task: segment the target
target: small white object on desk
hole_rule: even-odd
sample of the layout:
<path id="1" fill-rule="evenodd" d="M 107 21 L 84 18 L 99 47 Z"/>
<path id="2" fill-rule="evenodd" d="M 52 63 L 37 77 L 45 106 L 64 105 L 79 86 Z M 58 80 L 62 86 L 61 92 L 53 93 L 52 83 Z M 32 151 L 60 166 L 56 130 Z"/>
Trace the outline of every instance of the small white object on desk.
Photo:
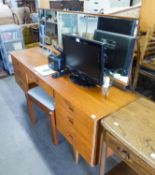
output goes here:
<path id="1" fill-rule="evenodd" d="M 113 76 L 114 78 L 125 83 L 128 83 L 129 79 L 129 77 L 127 76 L 122 76 L 122 75 L 118 73 L 114 73 Z"/>
<path id="2" fill-rule="evenodd" d="M 40 66 L 34 68 L 34 70 L 38 73 L 43 76 L 47 76 L 55 73 L 57 71 L 52 70 L 49 66 L 48 64 Z"/>
<path id="3" fill-rule="evenodd" d="M 102 93 L 106 96 L 108 96 L 109 92 L 110 85 L 111 85 L 110 81 L 110 77 L 109 76 L 105 76 L 104 79 L 104 84 L 102 86 Z"/>

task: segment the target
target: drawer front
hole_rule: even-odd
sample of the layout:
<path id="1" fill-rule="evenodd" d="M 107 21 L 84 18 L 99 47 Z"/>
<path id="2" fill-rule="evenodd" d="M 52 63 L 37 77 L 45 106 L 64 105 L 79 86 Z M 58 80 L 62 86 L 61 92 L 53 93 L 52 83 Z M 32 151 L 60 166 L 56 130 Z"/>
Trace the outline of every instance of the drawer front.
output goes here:
<path id="1" fill-rule="evenodd" d="M 84 127 L 86 126 L 82 124 L 74 114 L 75 113 L 72 113 L 68 111 L 61 105 L 56 101 L 56 110 L 58 114 L 58 118 L 60 118 L 60 120 L 64 120 L 67 121 L 68 125 L 69 125 L 75 129 L 77 133 L 79 133 L 81 136 L 82 137 L 90 144 L 91 147 L 93 143 L 92 144 L 93 140 L 93 134 L 92 130 L 90 130 L 86 127 Z"/>
<path id="2" fill-rule="evenodd" d="M 91 162 L 92 152 L 92 148 L 91 144 L 80 135 L 80 133 L 78 133 L 69 121 L 64 118 L 62 114 L 56 111 L 56 124 L 58 129 L 62 134 L 69 142 L 69 143 L 73 145 L 76 150 L 78 150 L 78 151 L 85 159 L 86 160 L 90 163 Z"/>
<path id="3" fill-rule="evenodd" d="M 69 123 L 65 120 L 63 119 L 62 121 L 62 116 L 58 113 L 56 111 L 56 125 L 58 129 L 62 134 L 69 142 L 70 143 L 73 145 L 75 144 L 75 132 L 74 128 L 69 125 L 71 124 L 67 124 Z"/>
<path id="4" fill-rule="evenodd" d="M 62 108 L 66 110 L 64 111 L 67 111 L 70 115 L 71 117 L 72 115 L 73 119 L 81 123 L 81 125 L 85 126 L 85 129 L 83 130 L 88 130 L 89 133 L 93 133 L 94 131 L 94 120 L 90 117 L 85 114 L 81 111 L 79 110 L 75 107 L 67 100 L 57 93 L 55 93 L 55 97 L 56 105 L 57 110 L 61 110 Z M 81 128 L 79 128 L 79 129 L 82 133 Z M 84 132 L 85 134 L 85 131 Z"/>
<path id="5" fill-rule="evenodd" d="M 133 169 L 138 173 L 140 173 L 142 175 L 151 175 L 155 174 L 155 170 L 152 170 L 152 168 L 136 155 L 124 145 L 120 142 L 114 137 L 110 134 L 108 133 L 106 133 L 105 139 L 108 147 L 113 148 L 111 149 L 117 153 L 115 154 L 118 154 L 121 158 L 124 161 Z"/>
<path id="6" fill-rule="evenodd" d="M 17 84 L 21 87 L 24 92 L 28 91 L 27 90 L 27 86 L 25 82 L 18 76 L 17 77 L 15 72 L 15 77 Z"/>

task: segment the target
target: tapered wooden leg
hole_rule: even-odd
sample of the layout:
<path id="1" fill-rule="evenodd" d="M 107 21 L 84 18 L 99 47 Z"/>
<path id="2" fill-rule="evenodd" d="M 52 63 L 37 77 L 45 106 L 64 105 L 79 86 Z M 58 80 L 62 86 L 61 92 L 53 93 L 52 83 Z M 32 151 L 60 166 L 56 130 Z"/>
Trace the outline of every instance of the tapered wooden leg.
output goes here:
<path id="1" fill-rule="evenodd" d="M 77 165 L 79 162 L 79 153 L 74 147 L 73 149 L 75 162 Z"/>
<path id="2" fill-rule="evenodd" d="M 50 112 L 50 116 L 51 126 L 52 137 L 54 145 L 57 145 L 58 143 L 58 132 L 56 127 L 56 123 L 55 112 Z"/>
<path id="3" fill-rule="evenodd" d="M 105 175 L 106 169 L 106 165 L 107 151 L 107 146 L 105 142 L 103 144 L 102 151 L 102 155 L 100 163 L 100 170 L 99 175 Z"/>
<path id="4" fill-rule="evenodd" d="M 30 96 L 25 96 L 27 97 L 27 101 L 29 112 L 30 117 L 32 125 L 33 127 L 35 123 L 35 114 L 33 108 L 33 103 L 29 97 Z"/>

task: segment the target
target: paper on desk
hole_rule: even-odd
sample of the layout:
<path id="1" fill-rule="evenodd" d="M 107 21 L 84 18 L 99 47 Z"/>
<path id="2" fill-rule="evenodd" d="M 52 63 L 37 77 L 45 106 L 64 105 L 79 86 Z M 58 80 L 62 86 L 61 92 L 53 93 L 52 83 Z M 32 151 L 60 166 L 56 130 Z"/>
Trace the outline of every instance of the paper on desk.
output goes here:
<path id="1" fill-rule="evenodd" d="M 34 68 L 34 70 L 40 74 L 40 75 L 45 76 L 50 75 L 55 73 L 57 71 L 52 70 L 48 65 L 48 64 L 40 66 Z"/>

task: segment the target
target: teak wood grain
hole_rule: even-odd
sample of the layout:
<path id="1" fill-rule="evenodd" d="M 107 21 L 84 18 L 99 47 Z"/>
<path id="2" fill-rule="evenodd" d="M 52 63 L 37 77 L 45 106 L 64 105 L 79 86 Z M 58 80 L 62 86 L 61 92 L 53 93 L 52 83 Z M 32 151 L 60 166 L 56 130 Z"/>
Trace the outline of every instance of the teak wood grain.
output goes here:
<path id="1" fill-rule="evenodd" d="M 102 120 L 102 124 L 104 128 L 104 140 L 107 146 L 108 146 L 118 154 L 122 159 L 125 162 L 133 169 L 138 173 L 142 175 L 155 175 L 155 103 L 145 98 L 141 98 L 136 101 L 130 104 L 106 118 Z"/>
<path id="2" fill-rule="evenodd" d="M 54 97 L 56 104 L 56 124 L 58 129 L 73 146 L 77 156 L 77 151 L 90 165 L 94 166 L 98 162 L 100 146 L 100 139 L 101 131 L 100 120 L 105 117 L 130 103 L 134 101 L 139 97 L 131 92 L 121 90 L 115 87 L 110 88 L 110 93 L 108 97 L 102 96 L 102 91 L 100 87 L 92 88 L 87 88 L 81 87 L 75 84 L 70 81 L 68 76 L 61 77 L 57 79 L 54 79 L 50 76 L 42 76 L 34 71 L 34 67 L 46 64 L 48 63 L 48 59 L 44 50 L 38 47 L 37 48 L 33 48 L 16 52 L 12 52 L 13 63 L 15 69 L 20 69 L 26 78 L 23 82 L 28 89 L 31 83 L 35 83 L 39 85 L 50 95 Z M 21 78 L 19 74 L 15 72 L 16 79 Z M 19 65 L 16 64 L 18 61 Z"/>

